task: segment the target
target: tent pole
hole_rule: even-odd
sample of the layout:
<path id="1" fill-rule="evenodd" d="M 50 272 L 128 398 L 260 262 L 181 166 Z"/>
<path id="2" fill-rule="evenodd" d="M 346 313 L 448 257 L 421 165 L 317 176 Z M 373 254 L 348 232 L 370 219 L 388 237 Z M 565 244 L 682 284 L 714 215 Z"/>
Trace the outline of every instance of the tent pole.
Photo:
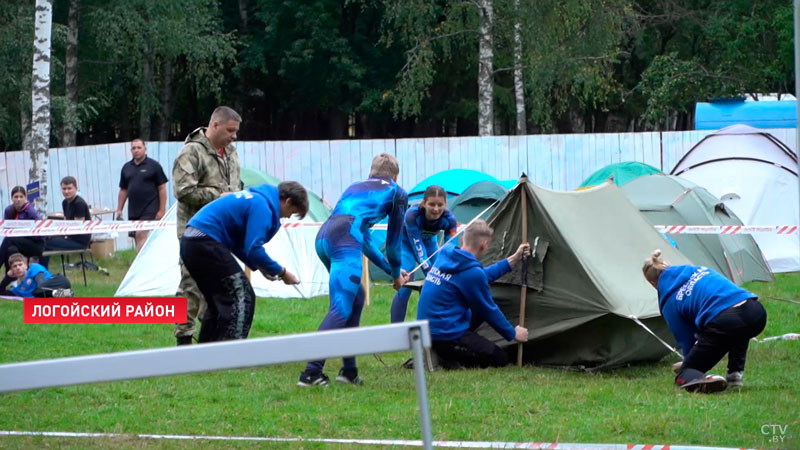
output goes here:
<path id="1" fill-rule="evenodd" d="M 525 327 L 527 295 L 527 280 L 528 258 L 523 255 L 523 261 L 521 273 L 520 313 L 519 318 L 519 326 Z M 527 199 L 526 185 L 528 181 L 526 176 L 523 173 L 519 183 L 521 191 L 522 223 L 522 237 L 521 244 L 528 243 Z M 522 367 L 523 359 L 523 343 L 518 343 L 517 362 L 518 367 Z"/>
<path id="2" fill-rule="evenodd" d="M 362 255 L 362 285 L 364 290 L 365 296 L 365 305 L 370 307 L 370 285 L 369 264 L 369 260 L 366 255 Z"/>
<path id="3" fill-rule="evenodd" d="M 794 38 L 794 61 L 795 83 L 795 93 L 796 101 L 800 103 L 800 0 L 794 0 L 793 20 Z M 798 173 L 800 173 L 800 133 L 798 130 L 800 127 L 800 108 L 797 108 L 797 123 L 795 128 L 796 132 L 796 143 L 795 154 L 799 157 L 797 158 L 798 166 Z M 800 189 L 800 183 L 798 183 L 798 189 Z"/>

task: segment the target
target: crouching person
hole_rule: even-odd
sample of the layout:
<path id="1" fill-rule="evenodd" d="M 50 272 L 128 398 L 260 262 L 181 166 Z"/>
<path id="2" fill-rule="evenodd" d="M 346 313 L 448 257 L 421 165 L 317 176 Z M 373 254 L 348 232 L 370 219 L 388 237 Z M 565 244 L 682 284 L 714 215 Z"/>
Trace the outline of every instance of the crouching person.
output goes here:
<path id="1" fill-rule="evenodd" d="M 756 295 L 737 286 L 721 275 L 707 267 L 686 265 L 672 266 L 662 259 L 660 250 L 655 250 L 643 265 L 643 276 L 658 292 L 660 311 L 683 353 L 684 359 L 682 364 L 676 364 L 676 385 L 688 391 L 710 393 L 723 390 L 728 386 L 741 386 L 749 340 L 764 330 L 768 316 Z M 705 375 L 728 353 L 727 376 Z"/>
<path id="2" fill-rule="evenodd" d="M 200 343 L 236 339 L 243 339 L 248 336 L 254 314 L 255 294 L 249 281 L 237 262 L 234 255 L 252 270 L 258 270 L 270 280 L 282 279 L 285 284 L 299 284 L 298 277 L 269 257 L 263 247 L 280 229 L 280 218 L 287 218 L 295 214 L 304 217 L 308 210 L 308 198 L 306 190 L 297 182 L 281 182 L 277 188 L 266 184 L 253 187 L 243 191 L 226 194 L 203 207 L 189 222 L 180 243 L 180 255 L 188 271 L 197 284 L 208 305 L 202 323 L 199 339 Z"/>
<path id="3" fill-rule="evenodd" d="M 479 260 L 487 251 L 492 237 L 492 230 L 484 220 L 477 220 L 465 230 L 462 249 L 451 246 L 443 247 L 427 276 L 419 300 L 417 319 L 429 321 L 433 347 L 440 359 L 446 360 L 447 365 L 460 365 L 466 367 L 500 367 L 508 364 L 509 360 L 505 351 L 492 342 L 473 331 L 485 321 L 508 341 L 526 342 L 528 338 L 528 330 L 520 326 L 512 326 L 492 299 L 489 284 L 507 273 L 525 255 L 529 254 L 529 244 L 522 244 L 512 256 L 484 269 Z"/>

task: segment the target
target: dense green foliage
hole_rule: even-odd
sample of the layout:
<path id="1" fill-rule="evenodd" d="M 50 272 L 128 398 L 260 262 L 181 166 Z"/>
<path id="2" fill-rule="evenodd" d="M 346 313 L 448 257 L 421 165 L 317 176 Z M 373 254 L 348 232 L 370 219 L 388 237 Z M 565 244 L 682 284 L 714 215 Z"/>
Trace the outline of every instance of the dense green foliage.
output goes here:
<path id="1" fill-rule="evenodd" d="M 137 136 L 162 140 L 182 139 L 190 130 L 204 123 L 214 105 L 225 103 L 240 111 L 245 119 L 241 135 L 248 140 L 473 135 L 477 133 L 478 2 L 437 0 L 55 0 L 51 81 L 53 104 L 52 145 L 59 146 L 63 127 L 75 127 L 79 144 L 127 140 Z M 494 112 L 497 135 L 514 132 L 512 29 L 520 23 L 528 129 L 532 132 L 592 132 L 656 129 L 684 129 L 690 126 L 694 102 L 720 97 L 793 91 L 793 60 L 792 3 L 787 0 L 748 1 L 744 0 L 520 0 L 516 10 L 513 0 L 494 0 Z M 29 114 L 34 4 L 33 0 L 9 0 L 0 13 L 0 133 L 0 150 L 22 148 Z M 70 105 L 65 94 L 65 41 L 70 3 L 78 6 L 78 99 Z"/>

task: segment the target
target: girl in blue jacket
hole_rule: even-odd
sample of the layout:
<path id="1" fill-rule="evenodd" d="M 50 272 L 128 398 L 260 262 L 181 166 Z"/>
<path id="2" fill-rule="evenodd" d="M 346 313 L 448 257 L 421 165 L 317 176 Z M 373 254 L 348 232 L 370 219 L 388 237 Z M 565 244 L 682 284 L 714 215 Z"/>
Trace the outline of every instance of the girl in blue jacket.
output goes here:
<path id="1" fill-rule="evenodd" d="M 447 202 L 446 193 L 442 187 L 435 185 L 430 185 L 424 192 L 422 202 L 418 205 L 409 208 L 405 215 L 401 242 L 402 262 L 402 269 L 410 273 L 418 264 L 422 264 L 423 278 L 433 264 L 434 259 L 426 261 L 430 255 L 438 251 L 438 233 L 444 230 L 445 240 L 450 240 L 448 244 L 455 246 L 457 239 L 452 239 L 457 233 L 457 222 L 453 214 L 446 208 Z M 391 323 L 404 322 L 411 293 L 411 288 L 401 288 L 396 293 L 391 308 Z M 409 281 L 414 279 L 413 272 Z"/>
<path id="2" fill-rule="evenodd" d="M 692 392 L 696 391 L 708 393 L 724 390 L 728 386 L 743 386 L 742 377 L 749 340 L 763 331 L 767 318 L 766 312 L 754 294 L 737 286 L 721 275 L 707 267 L 686 265 L 672 266 L 662 259 L 660 250 L 655 250 L 643 266 L 644 277 L 658 292 L 660 310 L 683 353 L 684 359 L 680 367 L 676 367 L 677 374 L 675 382 L 678 386 Z M 726 378 L 716 375 L 705 375 L 728 353 L 728 371 Z"/>

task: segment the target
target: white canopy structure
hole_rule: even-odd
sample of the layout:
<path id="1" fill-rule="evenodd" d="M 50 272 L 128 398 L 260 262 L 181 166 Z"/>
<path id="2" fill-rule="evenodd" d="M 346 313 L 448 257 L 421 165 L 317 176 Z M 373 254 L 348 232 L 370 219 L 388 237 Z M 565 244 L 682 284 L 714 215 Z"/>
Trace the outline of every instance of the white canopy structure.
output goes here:
<path id="1" fill-rule="evenodd" d="M 301 285 L 289 286 L 280 281 L 269 281 L 258 272 L 252 272 L 251 282 L 257 296 L 275 298 L 309 298 L 328 294 L 328 273 L 316 254 L 314 242 L 319 227 L 304 225 L 313 222 L 309 217 L 305 221 L 296 222 L 298 226 L 282 227 L 270 242 L 264 246 L 269 256 L 299 276 Z M 173 227 L 153 231 L 137 256 L 117 290 L 114 296 L 175 296 L 180 279 L 179 256 L 179 243 Z M 177 213 L 176 205 L 173 205 L 162 220 L 175 222 Z"/>

